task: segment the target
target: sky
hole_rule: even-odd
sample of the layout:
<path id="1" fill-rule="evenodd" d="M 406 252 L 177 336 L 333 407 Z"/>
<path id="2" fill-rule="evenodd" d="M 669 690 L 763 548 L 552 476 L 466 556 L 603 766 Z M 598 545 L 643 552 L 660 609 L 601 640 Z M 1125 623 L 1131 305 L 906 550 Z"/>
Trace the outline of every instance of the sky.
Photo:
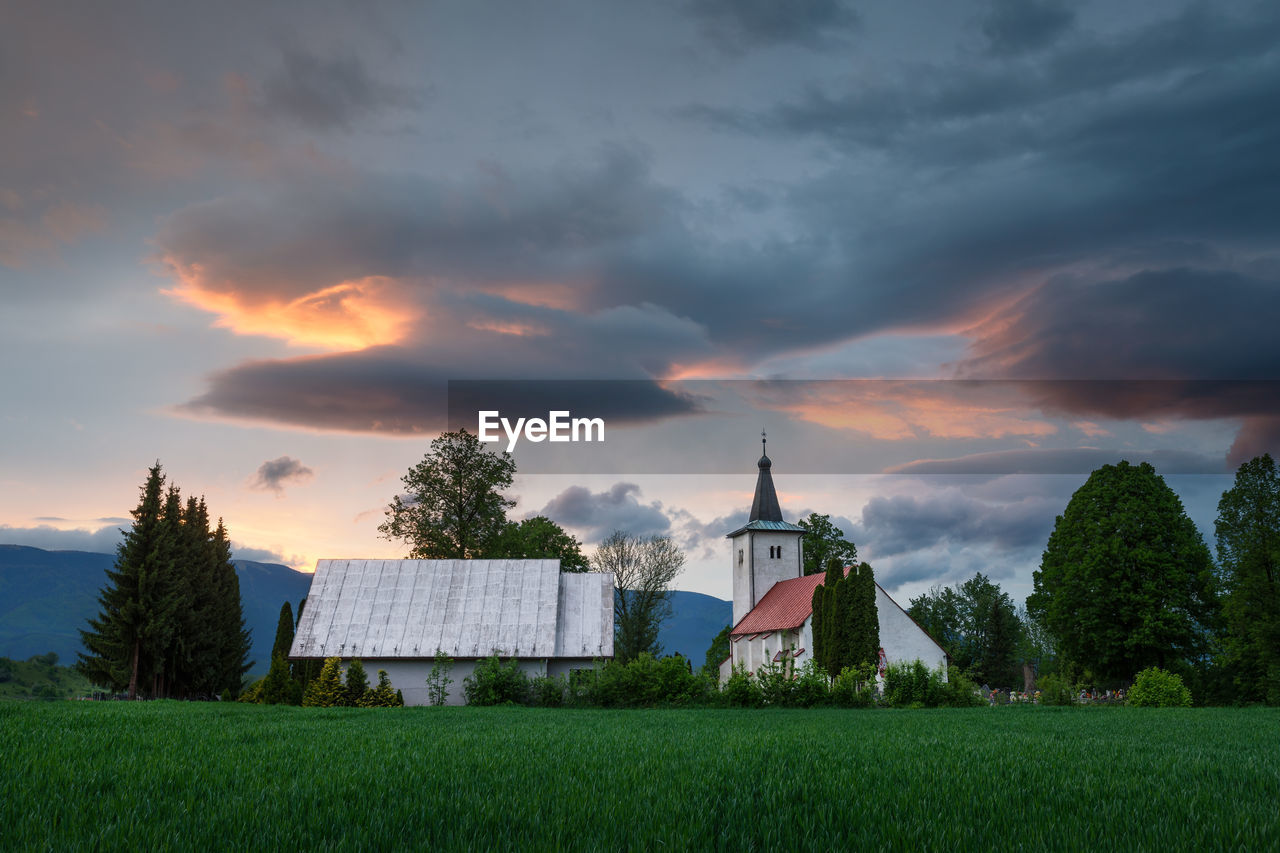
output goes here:
<path id="1" fill-rule="evenodd" d="M 1212 545 L 1217 500 L 1240 462 L 1280 447 L 1280 151 L 1280 6 L 1262 2 L 1061 2 L 1057 0 L 688 0 L 527 2 L 4 3 L 0 65 L 0 542 L 110 552 L 151 463 L 225 519 L 238 555 L 312 570 L 318 558 L 396 558 L 407 550 L 376 531 L 402 477 L 443 429 L 472 422 L 478 398 L 515 418 L 561 408 L 606 421 L 604 443 L 519 444 L 512 516 L 549 515 L 591 547 L 614 529 L 673 536 L 689 557 L 679 588 L 730 597 L 728 532 L 747 518 L 764 430 L 784 515 L 830 514 L 898 600 L 984 572 L 1021 601 L 1056 518 L 1093 468 L 1125 459 L 1154 464 Z"/>

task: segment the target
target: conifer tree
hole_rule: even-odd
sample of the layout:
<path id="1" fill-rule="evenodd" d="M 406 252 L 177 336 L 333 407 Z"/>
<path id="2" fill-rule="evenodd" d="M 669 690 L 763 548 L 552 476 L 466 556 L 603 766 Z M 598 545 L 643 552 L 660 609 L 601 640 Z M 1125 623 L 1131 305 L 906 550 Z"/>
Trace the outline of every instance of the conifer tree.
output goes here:
<path id="1" fill-rule="evenodd" d="M 360 659 L 353 659 L 348 666 L 346 674 L 346 700 L 344 704 L 354 707 L 359 706 L 361 701 L 369 690 L 369 684 L 366 671 Z"/>
<path id="2" fill-rule="evenodd" d="M 341 678 L 341 660 L 337 657 L 326 658 L 318 675 L 307 688 L 302 703 L 303 707 L 332 707 L 344 704 L 346 699 L 346 691 Z"/>
<path id="3" fill-rule="evenodd" d="M 167 587 L 174 573 L 172 531 L 163 518 L 164 477 L 158 461 L 148 472 L 139 504 L 132 512 L 134 522 L 118 549 L 115 567 L 107 572 L 108 583 L 99 594 L 101 611 L 98 617 L 89 620 L 89 629 L 81 632 L 87 654 L 80 654 L 77 667 L 91 682 L 127 692 L 131 699 L 137 697 L 140 685 L 147 685 L 156 671 L 155 656 L 170 637 L 174 604 Z"/>
<path id="4" fill-rule="evenodd" d="M 272 652 L 273 658 L 278 655 L 287 658 L 294 639 L 294 621 L 291 603 L 287 601 L 282 604 L 279 616 Z"/>
<path id="5" fill-rule="evenodd" d="M 299 686 L 290 676 L 286 659 L 280 655 L 273 655 L 271 667 L 266 677 L 263 681 L 259 693 L 259 701 L 263 704 L 288 704 L 293 705 L 300 704 L 302 697 L 302 692 Z"/>
<path id="6" fill-rule="evenodd" d="M 238 693 L 245 674 L 256 662 L 247 660 L 251 644 L 251 635 L 244 623 L 238 577 L 231 559 L 230 543 L 223 521 L 220 517 L 212 538 L 215 560 L 214 578 L 215 602 L 211 619 L 214 635 L 217 639 L 219 668 L 217 690 Z"/>
<path id="7" fill-rule="evenodd" d="M 320 662 L 314 659 L 304 659 L 292 661 L 292 672 L 295 679 L 305 691 L 306 687 L 317 677 L 320 667 Z M 303 612 L 307 600 L 305 596 L 300 601 L 296 612 L 295 633 L 296 638 L 296 630 L 300 625 Z"/>

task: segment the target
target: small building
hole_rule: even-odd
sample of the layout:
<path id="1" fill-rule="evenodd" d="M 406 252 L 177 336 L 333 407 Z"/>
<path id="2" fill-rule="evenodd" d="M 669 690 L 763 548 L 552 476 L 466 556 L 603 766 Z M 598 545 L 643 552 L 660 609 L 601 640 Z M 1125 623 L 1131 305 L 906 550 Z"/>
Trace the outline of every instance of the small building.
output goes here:
<path id="1" fill-rule="evenodd" d="M 824 574 L 803 575 L 803 527 L 784 521 L 771 474 L 772 463 L 766 453 L 759 460 L 756 488 L 748 523 L 730 533 L 733 586 L 733 621 L 730 633 L 730 656 L 720 664 L 720 679 L 722 684 L 739 664 L 752 674 L 765 663 L 791 660 L 797 669 L 813 657 L 812 599 L 815 588 L 823 582 Z M 881 665 L 920 660 L 932 670 L 945 665 L 947 655 L 940 645 L 921 627 L 877 583 L 876 602 L 879 627 Z"/>
<path id="2" fill-rule="evenodd" d="M 558 560 L 323 560 L 319 560 L 290 652 L 291 660 L 341 658 L 344 665 L 359 658 L 372 678 L 378 669 L 386 671 L 393 686 L 401 691 L 407 705 L 429 704 L 426 681 L 438 650 L 453 660 L 448 704 L 462 704 L 464 679 L 472 673 L 477 661 L 492 656 L 515 660 L 529 677 L 563 675 L 613 656 L 613 575 L 606 573 L 561 573 Z"/>

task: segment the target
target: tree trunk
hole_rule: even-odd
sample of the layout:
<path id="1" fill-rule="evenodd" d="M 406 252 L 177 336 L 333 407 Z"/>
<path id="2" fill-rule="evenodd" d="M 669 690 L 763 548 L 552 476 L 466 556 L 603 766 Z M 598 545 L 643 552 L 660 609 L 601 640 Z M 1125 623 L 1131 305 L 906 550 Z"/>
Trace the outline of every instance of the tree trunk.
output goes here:
<path id="1" fill-rule="evenodd" d="M 132 700 L 136 699 L 137 689 L 137 682 L 140 647 L 140 640 L 135 639 L 132 658 L 131 675 L 128 691 L 128 698 Z"/>

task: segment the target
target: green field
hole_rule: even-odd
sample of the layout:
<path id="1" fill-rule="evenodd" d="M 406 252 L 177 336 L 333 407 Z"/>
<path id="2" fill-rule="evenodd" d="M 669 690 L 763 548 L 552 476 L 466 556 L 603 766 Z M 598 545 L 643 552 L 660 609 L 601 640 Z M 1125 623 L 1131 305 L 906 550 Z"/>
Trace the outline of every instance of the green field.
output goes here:
<path id="1" fill-rule="evenodd" d="M 948 849 L 1087 848 L 1142 850 L 1280 848 L 1280 710 L 1007 707 L 936 711 L 744 710 L 597 711 L 512 708 L 322 709 L 191 703 L 7 703 L 0 703 L 0 849 L 424 849 L 826 849 L 875 847 Z"/>

